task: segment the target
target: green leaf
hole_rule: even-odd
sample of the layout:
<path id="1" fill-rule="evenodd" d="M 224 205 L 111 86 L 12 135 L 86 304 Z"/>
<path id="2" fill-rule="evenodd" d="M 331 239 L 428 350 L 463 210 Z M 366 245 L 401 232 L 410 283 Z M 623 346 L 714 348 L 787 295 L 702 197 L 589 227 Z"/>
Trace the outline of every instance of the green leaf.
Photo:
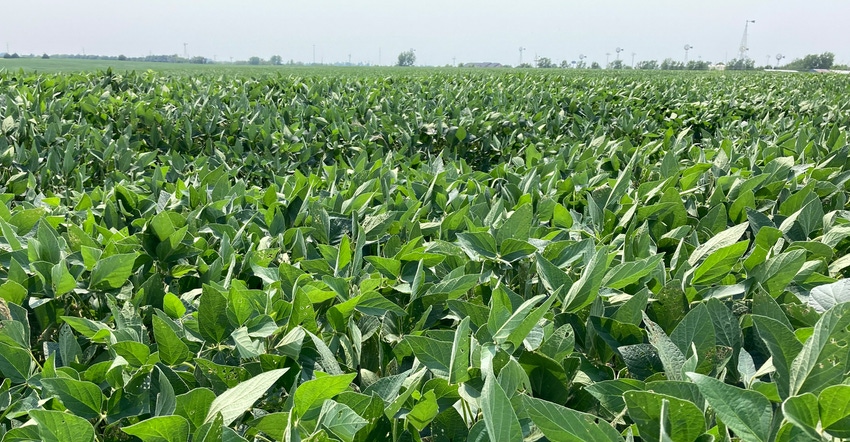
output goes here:
<path id="1" fill-rule="evenodd" d="M 177 230 L 172 220 L 172 216 L 176 216 L 178 217 L 181 215 L 171 212 L 163 211 L 154 216 L 151 220 L 149 224 L 159 241 L 165 241 Z"/>
<path id="2" fill-rule="evenodd" d="M 192 355 L 188 347 L 165 321 L 156 315 L 152 315 L 152 320 L 154 336 L 161 361 L 167 365 L 174 366 L 191 359 Z"/>
<path id="3" fill-rule="evenodd" d="M 489 259 L 494 260 L 498 258 L 497 248 L 495 238 L 488 232 L 466 232 L 456 234 L 460 248 L 468 255 L 470 259 L 476 260 Z"/>
<path id="4" fill-rule="evenodd" d="M 150 355 L 150 347 L 142 343 L 131 341 L 122 341 L 112 345 L 113 350 L 120 356 L 127 360 L 133 367 L 140 367 L 146 364 Z"/>
<path id="5" fill-rule="evenodd" d="M 449 377 L 453 349 L 450 342 L 441 341 L 423 336 L 408 335 L 404 337 L 404 342 L 407 342 L 417 359 L 436 375 L 442 377 Z"/>
<path id="6" fill-rule="evenodd" d="M 544 257 L 539 253 L 535 255 L 536 267 L 537 273 L 546 290 L 551 294 L 553 294 L 563 286 L 572 284 L 572 281 L 566 273 Z"/>
<path id="7" fill-rule="evenodd" d="M 353 442 L 355 434 L 369 423 L 346 405 L 328 399 L 324 401 L 318 420 L 317 426 L 325 428 L 338 437 L 344 442 Z"/>
<path id="8" fill-rule="evenodd" d="M 361 295 L 359 300 L 355 309 L 365 314 L 375 316 L 382 316 L 387 313 L 391 312 L 398 316 L 404 316 L 408 313 L 396 304 L 386 298 L 378 293 L 373 291 L 369 291 Z"/>
<path id="9" fill-rule="evenodd" d="M 722 248 L 734 245 L 749 227 L 749 223 L 745 223 L 729 228 L 718 234 L 713 236 L 694 250 L 688 259 L 688 263 L 693 267 L 705 257 L 710 255 Z"/>
<path id="10" fill-rule="evenodd" d="M 213 391 L 206 388 L 197 388 L 183 394 L 177 395 L 175 399 L 176 405 L 174 413 L 187 419 L 193 430 L 204 424 L 207 415 L 212 403 L 217 398 Z"/>
<path id="11" fill-rule="evenodd" d="M 184 442 L 188 441 L 190 430 L 190 426 L 188 421 L 184 417 L 175 415 L 171 416 L 160 416 L 147 419 L 130 426 L 121 428 L 125 433 L 139 438 L 144 442 Z"/>
<path id="12" fill-rule="evenodd" d="M 617 431 L 606 422 L 601 420 L 597 423 L 597 417 L 593 415 L 584 413 L 542 400 L 521 395 L 522 399 L 523 412 L 527 414 L 544 435 L 551 441 L 576 442 L 602 442 L 607 441 L 620 442 L 624 440 Z M 519 438 L 500 438 L 491 436 L 491 440 L 508 441 L 522 440 L 521 433 Z"/>
<path id="13" fill-rule="evenodd" d="M 491 372 L 492 374 L 486 377 L 479 401 L 481 410 L 490 440 L 497 441 L 519 441 L 523 439 L 522 429 L 508 397 Z"/>
<path id="14" fill-rule="evenodd" d="M 0 372 L 5 378 L 9 378 L 13 383 L 18 384 L 25 383 L 30 376 L 33 365 L 33 361 L 31 355 L 28 351 L 16 346 L 11 346 L 0 341 Z"/>
<path id="15" fill-rule="evenodd" d="M 198 310 L 198 323 L 200 332 L 204 339 L 216 344 L 220 343 L 227 336 L 234 331 L 227 314 L 227 300 L 225 296 L 213 287 L 204 284 L 202 294 L 200 298 Z"/>
<path id="16" fill-rule="evenodd" d="M 470 360 L 470 317 L 465 317 L 458 325 L 456 329 L 451 351 L 450 362 L 448 369 L 449 378 L 448 380 L 450 384 L 455 384 L 464 382 L 469 378 L 468 371 Z"/>
<path id="17" fill-rule="evenodd" d="M 399 277 L 401 270 L 401 261 L 394 259 L 377 256 L 367 256 L 363 258 L 383 275 L 389 278 L 396 279 Z"/>
<path id="18" fill-rule="evenodd" d="M 496 234 L 496 244 L 502 247 L 505 240 L 510 239 L 524 241 L 529 238 L 529 232 L 532 226 L 532 222 L 534 215 L 531 203 L 527 203 L 520 206 L 513 212 L 499 228 Z"/>
<path id="19" fill-rule="evenodd" d="M 507 238 L 500 244 L 499 253 L 501 259 L 507 262 L 514 262 L 527 257 L 535 253 L 539 249 L 525 241 L 511 238 Z"/>
<path id="20" fill-rule="evenodd" d="M 767 292 L 774 297 L 781 295 L 787 286 L 794 278 L 803 266 L 805 264 L 807 251 L 803 250 L 794 250 L 789 252 L 783 253 L 770 259 L 766 262 L 756 267 L 753 272 L 753 275 Z"/>
<path id="21" fill-rule="evenodd" d="M 644 390 L 645 386 L 644 382 L 638 380 L 626 378 L 612 380 L 605 380 L 585 386 L 585 390 L 596 398 L 604 408 L 615 415 L 621 413 L 626 406 L 624 398 L 624 393 L 634 390 Z"/>
<path id="22" fill-rule="evenodd" d="M 134 252 L 127 254 L 117 254 L 99 260 L 95 265 L 91 273 L 90 285 L 90 289 L 116 289 L 121 287 L 128 282 L 128 280 L 133 271 L 134 264 L 137 256 Z"/>
<path id="23" fill-rule="evenodd" d="M 674 342 L 683 355 L 687 356 L 691 356 L 694 347 L 696 347 L 697 355 L 701 357 L 708 352 L 715 348 L 715 329 L 707 308 L 704 304 L 698 304 L 687 314 L 670 335 L 670 339 Z"/>
<path id="24" fill-rule="evenodd" d="M 637 261 L 625 262 L 609 270 L 602 281 L 601 285 L 607 287 L 615 289 L 620 289 L 625 287 L 638 281 L 652 272 L 663 259 L 664 254 L 659 254 Z"/>
<path id="25" fill-rule="evenodd" d="M 753 322 L 758 333 L 770 352 L 776 372 L 773 376 L 773 380 L 776 384 L 781 398 L 787 398 L 790 393 L 790 372 L 792 362 L 803 347 L 791 330 L 777 320 L 764 316 L 752 315 Z"/>
<path id="26" fill-rule="evenodd" d="M 731 348 L 736 352 L 741 347 L 743 339 L 741 327 L 738 321 L 729 309 L 719 300 L 715 298 L 711 298 L 705 303 L 712 321 L 714 327 L 716 344 Z"/>
<path id="27" fill-rule="evenodd" d="M 327 399 L 330 399 L 348 389 L 350 384 L 355 378 L 357 374 L 341 374 L 343 375 L 324 376 L 303 383 L 296 388 L 293 399 L 295 408 L 299 415 L 304 416 L 311 409 L 322 403 Z"/>
<path id="28" fill-rule="evenodd" d="M 846 348 L 850 343 L 850 333 L 846 330 L 850 322 L 850 303 L 842 303 L 825 312 L 815 326 L 811 336 L 806 342 L 800 352 L 792 363 L 790 371 L 790 394 L 794 395 L 806 392 L 819 393 L 822 389 L 839 382 L 843 379 L 847 360 L 847 352 Z"/>
<path id="29" fill-rule="evenodd" d="M 810 393 L 806 393 L 802 395 L 790 397 L 783 402 L 782 407 L 783 416 L 790 422 L 802 430 L 812 438 L 818 438 L 819 436 L 817 428 L 819 420 L 818 399 L 816 396 Z"/>
<path id="30" fill-rule="evenodd" d="M 418 431 L 423 431 L 436 417 L 440 410 L 434 390 L 428 390 L 410 411 L 407 415 L 407 419 Z"/>
<path id="31" fill-rule="evenodd" d="M 511 315 L 500 328 L 493 333 L 493 341 L 499 344 L 511 343 L 513 349 L 518 349 L 531 331 L 549 310 L 556 298 L 555 296 L 551 296 L 536 309 L 534 307 L 545 295 L 539 295 L 522 303 Z"/>
<path id="32" fill-rule="evenodd" d="M 645 316 L 644 321 L 651 345 L 656 348 L 668 379 L 673 380 L 682 380 L 683 376 L 682 369 L 686 359 L 684 355 L 678 347 L 666 334 L 662 328 Z"/>
<path id="33" fill-rule="evenodd" d="M 575 345 L 575 334 L 571 325 L 565 324 L 555 330 L 551 335 L 546 338 L 538 350 L 541 353 L 556 361 L 561 361 L 566 357 L 573 352 Z"/>
<path id="34" fill-rule="evenodd" d="M 170 318 L 174 319 L 178 319 L 183 317 L 186 312 L 186 308 L 183 304 L 179 297 L 178 297 L 172 293 L 166 293 L 163 298 L 163 310 Z"/>
<path id="35" fill-rule="evenodd" d="M 37 422 L 42 442 L 90 442 L 95 440 L 95 431 L 91 424 L 83 418 L 75 416 L 71 414 L 57 411 L 39 410 L 31 410 L 28 415 Z"/>
<path id="36" fill-rule="evenodd" d="M 105 398 L 100 388 L 92 382 L 83 381 L 67 378 L 43 378 L 40 383 L 53 395 L 58 396 L 64 406 L 73 413 L 87 419 L 92 419 L 99 418 L 102 411 Z M 48 397 L 44 393 L 41 397 Z"/>
<path id="37" fill-rule="evenodd" d="M 255 402 L 262 397 L 269 388 L 284 374 L 288 371 L 288 367 L 264 372 L 238 384 L 218 396 L 212 403 L 204 421 L 205 423 L 210 421 L 215 418 L 216 414 L 221 413 L 224 425 L 229 425 L 252 407 Z"/>
<path id="38" fill-rule="evenodd" d="M 52 269 L 51 274 L 51 280 L 53 287 L 54 294 L 58 297 L 67 293 L 74 289 L 76 286 L 76 281 L 69 271 L 65 259 L 61 259 Z"/>
<path id="39" fill-rule="evenodd" d="M 158 372 L 157 383 L 159 391 L 156 395 L 155 408 L 153 414 L 155 416 L 165 416 L 174 414 L 176 407 L 176 398 L 173 386 L 161 367 L 158 367 L 157 372 Z"/>
<path id="40" fill-rule="evenodd" d="M 704 262 L 695 269 L 693 275 L 692 284 L 697 285 L 708 285 L 717 282 L 725 277 L 733 268 L 747 250 L 749 246 L 749 241 L 742 241 L 735 244 L 717 249 L 706 258 Z"/>
<path id="41" fill-rule="evenodd" d="M 607 247 L 601 247 L 592 257 L 583 270 L 580 277 L 570 288 L 566 295 L 563 304 L 563 312 L 575 312 L 591 304 L 596 297 L 607 269 Z"/>
<path id="42" fill-rule="evenodd" d="M 826 431 L 836 437 L 845 438 L 850 437 L 850 385 L 835 385 L 824 389 L 820 394 L 818 398 L 818 407 L 821 423 Z"/>
<path id="43" fill-rule="evenodd" d="M 616 351 L 622 346 L 640 344 L 644 342 L 644 335 L 642 330 L 637 326 L 633 324 L 625 324 L 614 319 L 595 316 L 590 316 L 589 321 L 595 331 L 612 349 Z"/>
<path id="44" fill-rule="evenodd" d="M 574 222 L 573 218 L 568 209 L 566 209 L 562 204 L 556 204 L 553 210 L 552 225 L 557 228 L 568 229 L 572 227 Z"/>
<path id="45" fill-rule="evenodd" d="M 744 442 L 766 442 L 770 433 L 771 423 L 773 416 L 771 402 L 763 395 L 755 391 L 746 390 L 727 384 L 714 378 L 694 373 L 687 373 L 688 377 L 696 384 L 700 392 L 715 411 L 718 417 Z"/>
<path id="46" fill-rule="evenodd" d="M 632 391 L 624 392 L 623 397 L 628 408 L 629 417 L 637 424 L 639 432 L 644 440 L 660 440 L 663 433 L 674 441 L 692 442 L 705 432 L 705 418 L 701 409 L 691 402 L 681 399 L 648 391 Z"/>

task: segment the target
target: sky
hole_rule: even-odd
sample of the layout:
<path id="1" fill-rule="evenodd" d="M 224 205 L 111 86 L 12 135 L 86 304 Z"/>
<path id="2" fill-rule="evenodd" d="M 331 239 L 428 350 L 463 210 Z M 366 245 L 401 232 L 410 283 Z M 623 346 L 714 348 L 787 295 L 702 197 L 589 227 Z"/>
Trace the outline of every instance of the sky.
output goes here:
<path id="1" fill-rule="evenodd" d="M 279 55 L 284 59 L 312 63 L 315 46 L 315 62 L 348 62 L 388 65 L 395 62 L 400 51 L 416 49 L 417 65 L 441 65 L 466 62 L 493 62 L 518 65 L 522 46 L 524 62 L 534 61 L 535 56 L 551 58 L 554 62 L 574 61 L 583 53 L 589 62 L 605 63 L 607 52 L 613 62 L 618 46 L 625 64 L 642 60 L 685 59 L 684 45 L 692 45 L 688 58 L 717 62 L 737 57 L 746 21 L 751 19 L 748 35 L 749 56 L 761 65 L 781 52 L 788 61 L 811 53 L 834 52 L 838 63 L 850 64 L 850 0 L 724 0 L 704 1 L 682 0 L 438 0 L 306 0 L 297 2 L 282 0 L 5 0 L 2 9 L 5 18 L 0 26 L 0 51 L 41 54 L 79 53 L 136 57 L 151 54 L 184 54 L 184 42 L 189 55 L 225 61 Z"/>

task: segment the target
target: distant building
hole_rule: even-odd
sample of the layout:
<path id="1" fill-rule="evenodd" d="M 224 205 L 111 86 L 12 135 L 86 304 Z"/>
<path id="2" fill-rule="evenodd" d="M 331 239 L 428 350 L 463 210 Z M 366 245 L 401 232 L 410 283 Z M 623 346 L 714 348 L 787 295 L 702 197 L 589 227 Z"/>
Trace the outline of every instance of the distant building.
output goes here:
<path id="1" fill-rule="evenodd" d="M 709 66 L 709 70 L 721 71 L 726 69 L 726 65 L 723 63 L 718 63 Z"/>

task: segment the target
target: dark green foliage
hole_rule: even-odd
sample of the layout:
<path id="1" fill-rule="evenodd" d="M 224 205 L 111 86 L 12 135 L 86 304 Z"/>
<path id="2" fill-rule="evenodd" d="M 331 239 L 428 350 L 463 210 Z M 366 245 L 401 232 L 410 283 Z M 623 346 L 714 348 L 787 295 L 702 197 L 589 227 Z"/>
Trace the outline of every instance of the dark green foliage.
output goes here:
<path id="1" fill-rule="evenodd" d="M 106 72 L 82 75 L 0 74 L 0 436 L 5 440 L 282 441 L 621 440 L 811 440 L 850 437 L 847 391 L 850 289 L 844 278 L 850 266 L 850 217 L 848 210 L 847 83 L 841 79 L 746 75 L 594 74 L 508 72 L 325 76 L 189 76 Z"/>

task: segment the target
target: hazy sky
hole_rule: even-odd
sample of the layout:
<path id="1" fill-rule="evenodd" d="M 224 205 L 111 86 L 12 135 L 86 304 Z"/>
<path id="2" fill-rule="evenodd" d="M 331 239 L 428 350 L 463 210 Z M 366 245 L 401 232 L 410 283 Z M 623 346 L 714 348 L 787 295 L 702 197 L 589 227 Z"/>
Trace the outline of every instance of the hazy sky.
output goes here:
<path id="1" fill-rule="evenodd" d="M 750 57 L 763 65 L 767 55 L 785 54 L 788 60 L 813 52 L 834 51 L 837 62 L 850 63 L 850 1 L 846 0 L 592 0 L 439 0 L 417 1 L 364 0 L 354 1 L 332 0 L 202 0 L 3 0 L 0 50 L 24 53 L 79 53 L 113 55 L 182 54 L 186 42 L 189 54 L 225 60 L 279 54 L 286 60 L 311 62 L 315 45 L 317 62 L 345 62 L 350 54 L 353 62 L 378 63 L 392 64 L 401 50 L 415 47 L 419 64 L 442 65 L 453 62 L 488 61 L 517 65 L 520 45 L 526 48 L 524 61 L 533 61 L 535 54 L 556 61 L 577 59 L 579 54 L 588 55 L 587 61 L 604 63 L 608 51 L 614 61 L 616 46 L 624 49 L 620 56 L 630 64 L 633 51 L 636 60 L 673 58 L 683 60 L 685 43 L 694 46 L 688 57 L 715 61 L 736 58 L 746 19 L 756 19 L 749 32 Z"/>

